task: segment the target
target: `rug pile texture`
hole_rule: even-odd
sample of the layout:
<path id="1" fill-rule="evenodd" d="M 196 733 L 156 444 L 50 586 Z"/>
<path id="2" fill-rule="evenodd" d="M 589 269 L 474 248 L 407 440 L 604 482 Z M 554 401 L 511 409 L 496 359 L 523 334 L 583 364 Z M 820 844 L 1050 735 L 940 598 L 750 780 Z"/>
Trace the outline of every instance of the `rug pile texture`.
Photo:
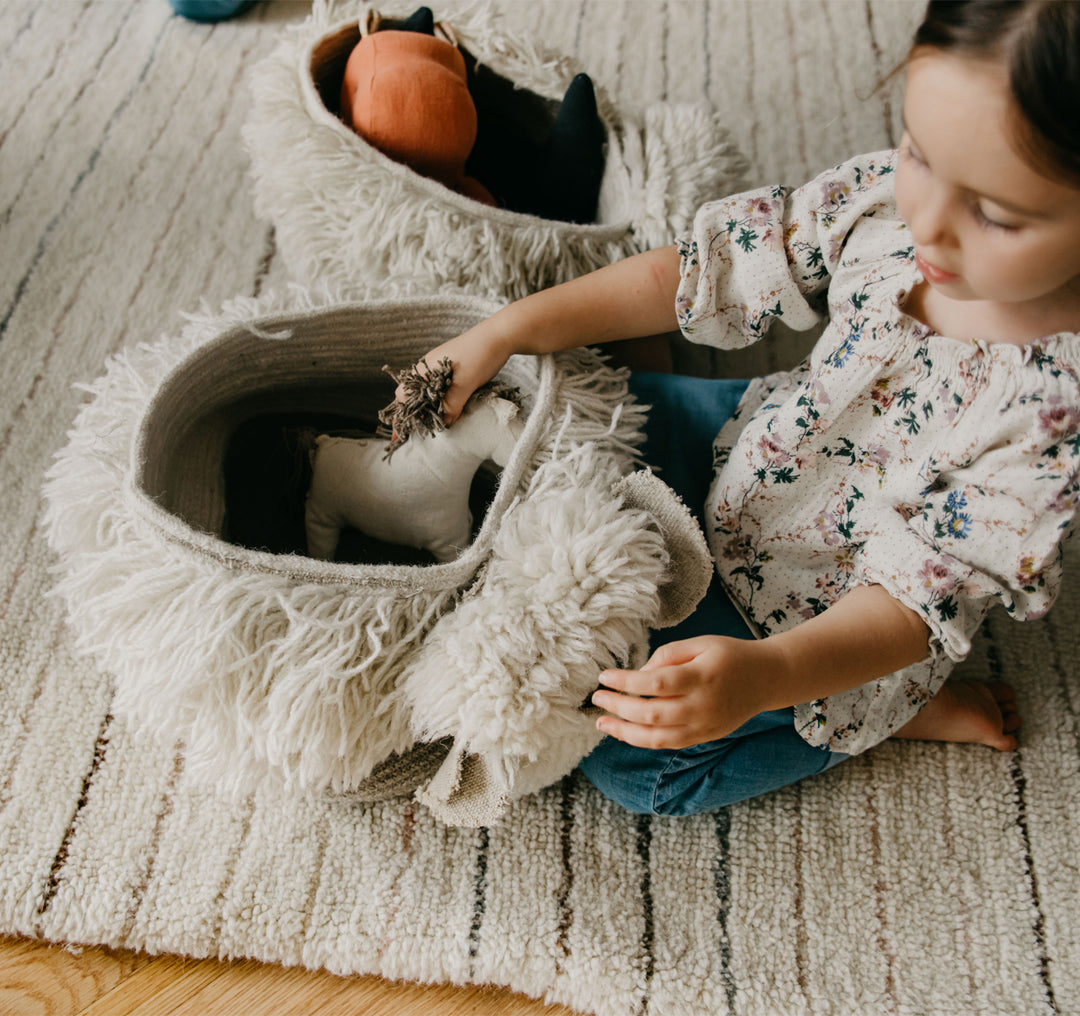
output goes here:
<path id="1" fill-rule="evenodd" d="M 235 801 L 189 772 L 178 746 L 135 734 L 112 715 L 113 680 L 76 654 L 53 583 L 42 527 L 42 479 L 87 394 L 75 386 L 99 376 L 107 356 L 177 331 L 181 313 L 290 290 L 272 230 L 255 216 L 242 135 L 250 70 L 309 9 L 306 3 L 258 3 L 237 21 L 201 26 L 174 17 L 166 0 L 9 0 L 0 6 L 0 572 L 0 933 L 194 956 L 240 957 L 428 982 L 493 983 L 604 1016 L 907 1014 L 1007 1016 L 1080 1013 L 1080 632 L 1080 580 L 1074 572 L 1050 618 L 1023 626 L 993 614 L 964 672 L 1015 682 L 1025 722 L 1021 750 L 1009 755 L 963 746 L 891 742 L 814 780 L 711 816 L 677 820 L 632 817 L 605 802 L 577 775 L 516 803 L 497 826 L 448 829 L 407 798 L 374 804 L 310 800 L 267 786 Z M 898 95 L 873 88 L 901 57 L 920 5 L 893 0 L 502 0 L 504 23 L 581 62 L 625 111 L 662 101 L 712 101 L 750 162 L 749 183 L 798 182 L 856 152 L 880 149 L 898 141 Z M 683 369 L 736 376 L 791 364 L 806 344 L 788 335 L 724 359 L 680 347 Z"/>

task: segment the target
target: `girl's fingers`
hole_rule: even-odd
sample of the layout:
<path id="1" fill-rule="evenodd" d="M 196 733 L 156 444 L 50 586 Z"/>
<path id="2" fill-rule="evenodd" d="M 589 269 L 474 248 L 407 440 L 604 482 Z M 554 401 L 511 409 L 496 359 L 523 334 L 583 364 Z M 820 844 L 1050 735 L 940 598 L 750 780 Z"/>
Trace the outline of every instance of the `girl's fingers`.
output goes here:
<path id="1" fill-rule="evenodd" d="M 714 643 L 714 637 L 705 635 L 663 644 L 655 650 L 648 661 L 641 669 L 645 672 L 663 667 L 676 666 L 688 663 L 695 659 L 708 649 Z"/>
<path id="2" fill-rule="evenodd" d="M 685 698 L 681 696 L 675 696 L 659 698 L 639 697 L 602 689 L 593 694 L 592 699 L 593 704 L 622 719 L 639 725 L 660 727 L 685 724 L 693 719 L 692 712 Z"/>
<path id="3" fill-rule="evenodd" d="M 643 748 L 654 749 L 680 749 L 696 743 L 685 726 L 658 727 L 644 726 L 613 717 L 602 717 L 597 722 L 597 728 L 604 733 L 628 744 Z"/>
<path id="4" fill-rule="evenodd" d="M 450 398 L 444 397 L 441 408 L 442 412 L 441 414 L 443 422 L 446 426 L 450 426 L 459 418 L 461 411 L 461 407 L 456 406 Z"/>
<path id="5" fill-rule="evenodd" d="M 667 697 L 684 694 L 688 690 L 689 684 L 686 672 L 675 665 L 651 670 L 643 668 L 639 670 L 608 670 L 601 673 L 599 680 L 601 685 L 627 695 L 647 697 Z"/>

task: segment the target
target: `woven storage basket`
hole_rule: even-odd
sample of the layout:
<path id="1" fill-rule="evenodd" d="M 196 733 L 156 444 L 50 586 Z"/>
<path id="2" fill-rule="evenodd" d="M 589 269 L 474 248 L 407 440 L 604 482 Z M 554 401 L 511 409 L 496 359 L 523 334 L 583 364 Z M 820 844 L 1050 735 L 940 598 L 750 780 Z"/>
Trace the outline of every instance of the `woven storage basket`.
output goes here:
<path id="1" fill-rule="evenodd" d="M 641 663 L 648 626 L 680 619 L 702 594 L 712 572 L 699 530 L 669 497 L 643 509 L 659 482 L 632 471 L 641 411 L 627 401 L 625 378 L 587 350 L 555 358 L 512 358 L 503 376 L 524 391 L 525 429 L 501 475 L 490 480 L 472 544 L 445 564 L 324 562 L 311 559 L 286 539 L 273 553 L 257 518 L 238 517 L 268 501 L 270 516 L 288 521 L 302 502 L 303 488 L 292 491 L 292 507 L 275 502 L 275 487 L 289 489 L 289 467 L 263 491 L 247 497 L 248 467 L 273 456 L 243 436 L 264 419 L 332 417 L 369 431 L 394 390 L 383 363 L 405 364 L 491 313 L 492 304 L 473 297 L 446 297 L 330 306 L 266 314 L 267 303 L 237 302 L 220 315 L 193 319 L 180 337 L 141 347 L 110 362 L 46 480 L 49 540 L 60 557 L 60 585 L 79 644 L 116 677 L 115 713 L 186 749 L 187 765 L 241 792 L 272 776 L 316 794 L 376 798 L 415 791 L 447 821 L 468 825 L 492 821 L 511 798 L 562 777 L 599 739 L 585 703 L 604 665 Z M 662 517 L 671 509 L 685 516 L 673 526 Z M 632 488 L 645 481 L 644 500 Z"/>
<path id="2" fill-rule="evenodd" d="M 490 207 L 465 197 L 389 159 L 355 134 L 337 115 L 337 97 L 346 60 L 372 10 L 365 5 L 316 3 L 311 17 L 284 37 L 277 49 L 257 66 L 251 78 L 252 108 L 243 134 L 252 160 L 256 211 L 275 225 L 278 246 L 294 279 L 306 287 L 326 287 L 339 300 L 355 299 L 379 280 L 419 283 L 428 293 L 450 287 L 498 299 L 517 298 L 648 248 L 668 244 L 687 227 L 700 204 L 740 189 L 745 165 L 711 107 L 704 104 L 650 106 L 639 123 L 621 116 L 598 86 L 597 100 L 607 139 L 605 168 L 596 223 L 578 225 Z M 521 118 L 532 118 L 538 131 L 551 119 L 578 68 L 568 59 L 498 30 L 493 13 L 473 7 L 466 13 L 437 12 L 448 20 L 469 66 L 484 68 L 474 87 L 498 93 L 493 103 L 519 102 Z"/>

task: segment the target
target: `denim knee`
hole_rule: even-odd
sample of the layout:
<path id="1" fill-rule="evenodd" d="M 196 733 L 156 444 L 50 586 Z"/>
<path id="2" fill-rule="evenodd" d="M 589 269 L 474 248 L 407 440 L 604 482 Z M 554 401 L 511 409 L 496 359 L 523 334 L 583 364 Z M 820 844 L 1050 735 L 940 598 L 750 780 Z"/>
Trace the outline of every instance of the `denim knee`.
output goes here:
<path id="1" fill-rule="evenodd" d="M 627 745 L 607 736 L 578 766 L 585 777 L 603 796 L 633 814 L 655 814 L 654 802 L 655 790 L 667 760 L 676 752 L 659 750 L 652 751 Z"/>
<path id="2" fill-rule="evenodd" d="M 848 756 L 812 747 L 803 740 L 794 729 L 791 709 L 760 713 L 728 737 L 678 750 L 657 750 L 634 747 L 612 738 L 605 738 L 579 766 L 586 778 L 606 797 L 633 813 L 683 816 L 712 811 L 767 793 L 805 778 L 819 774 L 844 760 Z"/>

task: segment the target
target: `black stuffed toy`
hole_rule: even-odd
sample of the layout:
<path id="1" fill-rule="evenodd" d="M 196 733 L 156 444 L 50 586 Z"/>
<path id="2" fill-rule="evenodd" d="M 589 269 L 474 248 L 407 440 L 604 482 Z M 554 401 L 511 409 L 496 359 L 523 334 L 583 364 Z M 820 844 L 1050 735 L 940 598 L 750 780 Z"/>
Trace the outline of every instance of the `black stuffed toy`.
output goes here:
<path id="1" fill-rule="evenodd" d="M 464 168 L 468 178 L 479 181 L 499 206 L 515 212 L 574 223 L 589 223 L 595 220 L 604 164 L 605 130 L 599 115 L 593 83 L 587 74 L 578 74 L 570 83 L 561 104 L 530 93 L 478 63 L 472 56 L 462 49 L 466 70 L 466 85 L 476 110 L 476 138 Z M 401 31 L 435 35 L 435 20 L 431 8 L 421 7 L 404 21 L 384 21 L 378 31 Z"/>

